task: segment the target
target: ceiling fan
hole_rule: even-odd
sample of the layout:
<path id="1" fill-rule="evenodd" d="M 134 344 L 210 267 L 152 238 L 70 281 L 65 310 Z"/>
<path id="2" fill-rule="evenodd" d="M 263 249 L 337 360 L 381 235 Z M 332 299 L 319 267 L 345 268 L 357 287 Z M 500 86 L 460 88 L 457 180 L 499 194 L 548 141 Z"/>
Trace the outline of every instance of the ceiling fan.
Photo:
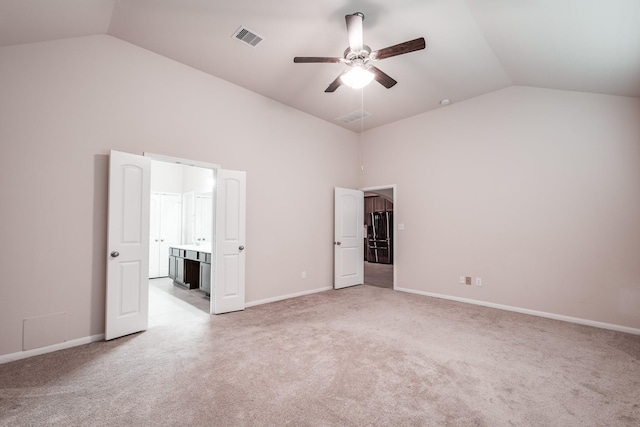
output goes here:
<path id="1" fill-rule="evenodd" d="M 294 57 L 294 63 L 344 63 L 350 67 L 339 75 L 327 88 L 324 92 L 334 92 L 342 83 L 357 89 L 366 86 L 374 79 L 387 88 L 392 87 L 398 82 L 371 64 L 375 61 L 424 49 L 426 45 L 423 37 L 412 40 L 375 51 L 371 51 L 369 47 L 363 43 L 363 26 L 364 14 L 360 12 L 345 16 L 349 42 L 349 46 L 345 51 L 343 57 Z"/>

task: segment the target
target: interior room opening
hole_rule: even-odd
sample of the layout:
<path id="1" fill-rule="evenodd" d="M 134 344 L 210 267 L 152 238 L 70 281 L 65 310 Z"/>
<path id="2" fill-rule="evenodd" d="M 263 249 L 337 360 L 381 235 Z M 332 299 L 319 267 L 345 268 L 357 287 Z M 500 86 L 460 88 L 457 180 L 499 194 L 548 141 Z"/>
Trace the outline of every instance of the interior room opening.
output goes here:
<path id="1" fill-rule="evenodd" d="M 394 288 L 394 204 L 394 187 L 364 188 L 364 284 L 392 289 Z"/>
<path id="2" fill-rule="evenodd" d="M 150 242 L 149 267 L 149 327 L 156 326 L 198 318 L 209 318 L 210 304 L 213 238 L 215 169 L 201 167 L 158 160 L 151 160 Z"/>

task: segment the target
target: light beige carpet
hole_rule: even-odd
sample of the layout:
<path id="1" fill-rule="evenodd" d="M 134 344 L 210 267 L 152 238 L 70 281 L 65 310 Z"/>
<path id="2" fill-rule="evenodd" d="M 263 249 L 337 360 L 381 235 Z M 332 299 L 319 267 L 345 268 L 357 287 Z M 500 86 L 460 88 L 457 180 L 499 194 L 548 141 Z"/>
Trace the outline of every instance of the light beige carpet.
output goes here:
<path id="1" fill-rule="evenodd" d="M 241 312 L 153 328 L 148 331 L 109 342 L 101 342 L 0 365 L 0 425 L 31 426 L 405 426 L 640 426 L 640 337 L 519 314 L 402 293 L 371 286 L 357 286 L 250 308 Z"/>

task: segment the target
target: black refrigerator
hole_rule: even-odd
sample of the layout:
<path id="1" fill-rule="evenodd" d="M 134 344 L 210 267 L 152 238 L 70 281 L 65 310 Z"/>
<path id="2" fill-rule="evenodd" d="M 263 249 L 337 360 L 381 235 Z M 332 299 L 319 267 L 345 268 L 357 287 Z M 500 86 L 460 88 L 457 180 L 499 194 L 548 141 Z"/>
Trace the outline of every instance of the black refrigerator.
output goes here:
<path id="1" fill-rule="evenodd" d="M 393 264 L 393 211 L 381 211 L 379 212 L 371 212 L 370 215 L 367 228 L 367 262 Z"/>

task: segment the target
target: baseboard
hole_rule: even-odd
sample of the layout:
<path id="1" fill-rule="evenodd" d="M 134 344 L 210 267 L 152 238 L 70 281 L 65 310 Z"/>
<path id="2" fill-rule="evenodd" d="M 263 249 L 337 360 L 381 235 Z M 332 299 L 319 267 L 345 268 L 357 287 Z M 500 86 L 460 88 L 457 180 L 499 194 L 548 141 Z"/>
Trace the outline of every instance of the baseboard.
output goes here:
<path id="1" fill-rule="evenodd" d="M 7 363 L 31 357 L 53 352 L 60 350 L 104 340 L 104 334 L 97 334 L 99 335 L 94 335 L 39 348 L 4 355 L 0 355 L 0 364 Z M 331 287 L 325 287 L 306 291 L 260 300 L 246 303 L 245 307 L 250 307 L 288 299 L 330 290 L 334 289 Z"/>
<path id="2" fill-rule="evenodd" d="M 458 297 L 421 291 L 405 288 L 396 288 L 397 291 L 432 297 L 477 305 L 525 314 L 557 320 L 605 329 L 637 335 L 640 335 L 640 329 L 618 325 L 567 316 L 517 307 Z"/>
<path id="3" fill-rule="evenodd" d="M 482 306 L 557 320 L 605 329 L 637 335 L 640 335 L 640 329 L 584 319 L 533 310 L 517 307 L 464 298 L 404 288 L 396 287 L 396 291 L 443 299 Z M 8 354 L 4 355 L 0 355 L 0 364 L 2 364 L 48 353 L 90 343 L 104 340 L 104 333 L 91 336 L 85 337 L 35 349 Z M 333 287 L 320 288 L 261 300 L 250 302 L 245 305 L 247 308 L 260 305 L 331 290 Z"/>
<path id="4" fill-rule="evenodd" d="M 90 336 L 64 342 L 52 345 L 24 351 L 3 355 L 0 356 L 0 364 L 6 363 L 31 357 L 53 352 L 98 341 L 104 340 L 104 334 L 99 334 Z"/>
<path id="5" fill-rule="evenodd" d="M 275 302 L 298 297 L 317 293 L 326 291 L 334 289 L 332 287 L 323 287 L 325 288 L 320 288 L 312 290 L 299 292 L 297 293 L 285 295 L 280 296 L 261 300 L 249 302 L 244 305 L 248 308 L 259 305 Z"/>

